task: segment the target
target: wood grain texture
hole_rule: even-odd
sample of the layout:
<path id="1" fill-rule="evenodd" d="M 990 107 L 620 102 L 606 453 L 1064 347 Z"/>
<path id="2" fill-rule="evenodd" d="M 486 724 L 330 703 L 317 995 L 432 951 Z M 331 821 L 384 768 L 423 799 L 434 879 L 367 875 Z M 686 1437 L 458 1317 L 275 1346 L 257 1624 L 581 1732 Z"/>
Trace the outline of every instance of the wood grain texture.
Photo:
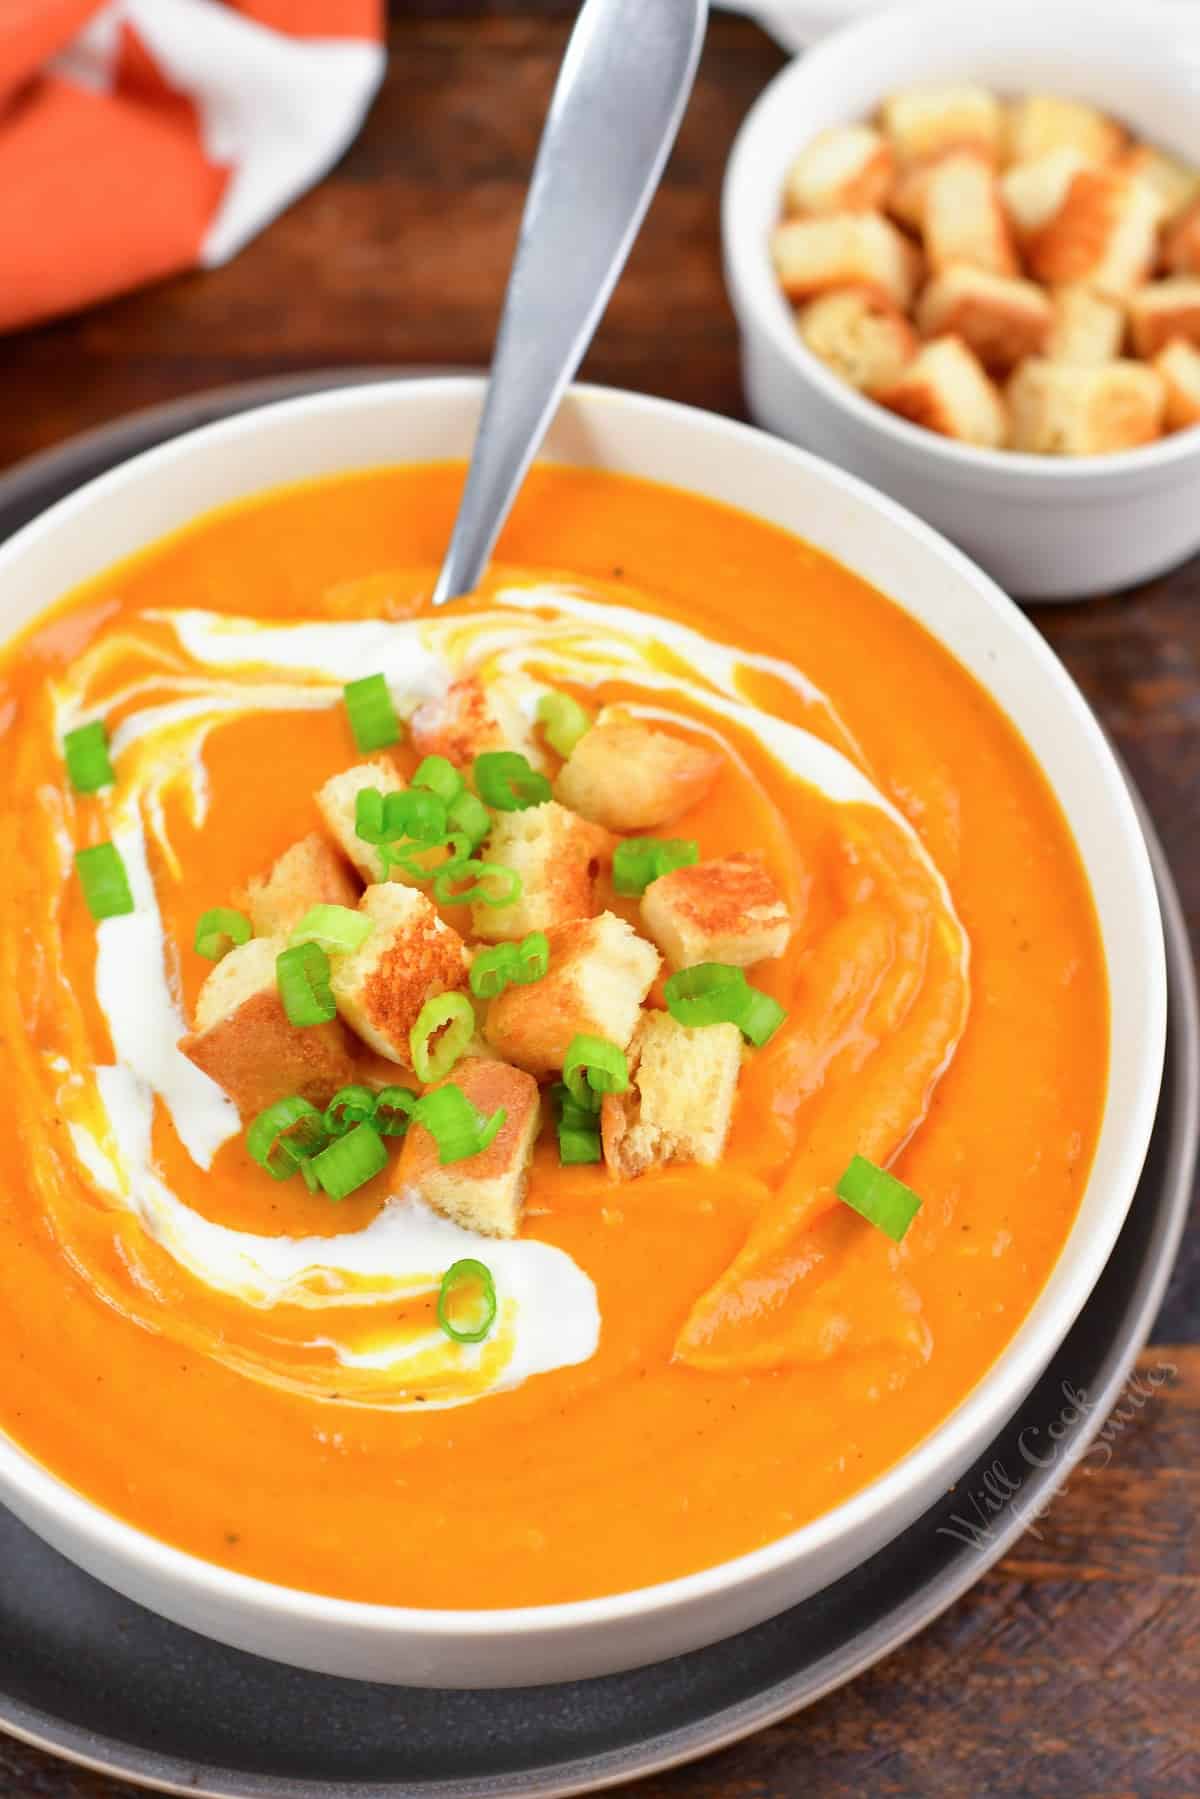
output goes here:
<path id="1" fill-rule="evenodd" d="M 1114 1434 L 1107 1463 L 1099 1451 L 1006 1559 L 930 1629 L 855 1684 L 792 1720 L 701 1764 L 641 1784 L 643 1799 L 772 1799 L 1005 1795 L 1007 1799 L 1196 1799 L 1200 1794 L 1200 1526 L 1197 1515 L 1200 1402 L 1200 1229 L 1194 1223 L 1142 1372 L 1171 1363 L 1177 1376 Z M 389 77 L 363 134 L 335 172 L 225 270 L 182 278 L 0 342 L 0 467 L 131 409 L 238 379 L 344 363 L 483 364 L 487 359 L 528 172 L 575 0 L 406 0 L 394 9 Z M 713 23 L 696 92 L 667 176 L 584 369 L 586 376 L 743 416 L 735 330 L 722 290 L 717 214 L 722 165 L 740 120 L 782 58 L 752 24 L 718 17 Z M 1035 618 L 1112 733 L 1150 805 L 1178 878 L 1195 947 L 1200 931 L 1200 559 L 1160 581 L 1121 597 L 1037 611 Z M 0 1737 L 0 1799 L 129 1799 L 130 1787 L 80 1772 Z"/>

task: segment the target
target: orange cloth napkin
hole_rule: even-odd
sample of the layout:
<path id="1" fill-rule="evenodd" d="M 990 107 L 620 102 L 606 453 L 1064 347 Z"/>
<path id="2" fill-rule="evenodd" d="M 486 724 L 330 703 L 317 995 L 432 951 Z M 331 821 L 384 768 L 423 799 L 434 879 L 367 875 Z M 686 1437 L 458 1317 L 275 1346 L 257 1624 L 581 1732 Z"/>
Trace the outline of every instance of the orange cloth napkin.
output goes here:
<path id="1" fill-rule="evenodd" d="M 0 0 L 0 331 L 60 313 L 190 266 L 223 263 L 330 167 L 356 134 L 383 73 L 383 0 Z"/>

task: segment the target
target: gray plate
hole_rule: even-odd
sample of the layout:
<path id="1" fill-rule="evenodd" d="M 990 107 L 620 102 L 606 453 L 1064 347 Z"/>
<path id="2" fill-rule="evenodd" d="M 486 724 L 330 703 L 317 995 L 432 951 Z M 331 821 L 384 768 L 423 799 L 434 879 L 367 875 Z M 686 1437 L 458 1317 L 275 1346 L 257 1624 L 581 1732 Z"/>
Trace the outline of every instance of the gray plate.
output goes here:
<path id="1" fill-rule="evenodd" d="M 1166 922 L 1170 986 L 1170 1026 L 1164 1089 L 1149 1157 L 1125 1227 L 1097 1289 L 1040 1384 L 957 1488 L 884 1551 L 846 1578 L 799 1607 L 730 1641 L 636 1673 L 570 1685 L 504 1692 L 434 1692 L 355 1683 L 295 1671 L 218 1646 L 142 1610 L 93 1581 L 0 1511 L 0 1727 L 42 1748 L 147 1787 L 220 1799 L 457 1799 L 578 1793 L 696 1758 L 803 1707 L 868 1667 L 936 1617 L 1001 1556 L 1076 1464 L 1122 1388 L 1153 1321 L 1183 1229 L 1195 1165 L 1200 1097 L 1200 1038 L 1194 977 L 1184 920 L 1162 852 L 1143 812 Z M 337 372 L 223 390 L 135 416 L 24 465 L 0 482 L 0 537 L 97 472 L 187 428 L 286 395 L 396 371 Z M 1091 1402 L 1088 1414 L 1061 1440 L 1053 1467 L 1037 1468 L 1020 1452 L 1020 1432 L 1059 1426 L 1067 1383 Z M 956 1522 L 997 1464 L 1013 1490 L 980 1544 L 964 1543 Z"/>

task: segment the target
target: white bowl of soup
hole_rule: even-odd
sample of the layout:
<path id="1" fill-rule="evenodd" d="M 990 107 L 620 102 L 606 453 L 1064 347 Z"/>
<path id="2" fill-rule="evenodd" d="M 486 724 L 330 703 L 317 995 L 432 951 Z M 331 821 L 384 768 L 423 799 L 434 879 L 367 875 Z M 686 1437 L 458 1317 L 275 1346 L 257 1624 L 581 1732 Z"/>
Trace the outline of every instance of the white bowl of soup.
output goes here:
<path id="1" fill-rule="evenodd" d="M 1156 7 L 1152 31 L 1139 8 L 1025 0 L 998 9 L 945 3 L 886 8 L 848 24 L 780 71 L 747 114 L 730 157 L 723 190 L 722 223 L 726 277 L 741 336 L 744 383 L 751 416 L 763 426 L 836 461 L 918 512 L 978 559 L 995 578 L 1021 598 L 1066 600 L 1117 590 L 1165 572 L 1200 547 L 1200 528 L 1193 497 L 1200 474 L 1200 431 L 1190 427 L 1133 447 L 1092 455 L 1058 455 L 985 447 L 927 429 L 848 386 L 807 346 L 771 263 L 771 239 L 780 214 L 788 171 L 800 151 L 828 128 L 865 122 L 896 92 L 980 86 L 1011 103 L 1034 94 L 1058 96 L 1105 112 L 1131 134 L 1190 166 L 1200 166 L 1200 111 L 1196 108 L 1198 32 L 1191 8 Z"/>
<path id="2" fill-rule="evenodd" d="M 9 876 L 0 905 L 9 1124 L 0 1147 L 0 1500 L 105 1583 L 178 1622 L 245 1650 L 338 1675 L 425 1685 L 517 1685 L 603 1674 L 695 1649 L 779 1612 L 836 1579 L 906 1528 L 968 1466 L 1049 1362 L 1116 1243 L 1150 1137 L 1163 1058 L 1166 983 L 1155 885 L 1127 791 L 1098 725 L 1053 654 L 989 579 L 929 528 L 846 474 L 742 425 L 651 399 L 584 387 L 568 395 L 479 593 L 434 616 L 426 606 L 481 406 L 479 379 L 420 379 L 309 396 L 214 424 L 130 461 L 59 504 L 0 549 L 0 821 Z M 454 1151 L 424 1102 L 454 1022 L 410 1054 L 384 1006 L 351 1054 L 386 1167 L 323 1184 L 351 1136 L 319 1136 L 272 1174 L 247 1147 L 248 1114 L 297 1044 L 279 1035 L 289 871 L 342 855 L 325 941 L 338 995 L 362 988 L 338 931 L 355 919 L 392 953 L 395 915 L 434 906 L 436 945 L 491 975 L 441 980 L 476 1008 L 478 1032 L 447 1076 L 478 1102 Z M 437 882 L 379 833 L 339 839 L 314 795 L 366 758 L 375 787 L 409 793 L 431 753 L 446 800 L 488 798 L 487 875 Z M 512 844 L 541 820 L 585 839 L 539 874 Z M 258 1059 L 195 1054 L 207 1009 L 230 1014 Z M 297 1089 L 332 1031 L 364 1029 L 362 994 L 330 1024 L 307 1019 Z M 515 1113 L 485 1147 L 485 1096 L 498 1079 Z M 353 710 L 344 684 L 364 679 L 385 720 Z M 76 855 L 106 842 L 118 861 L 83 877 Z M 510 787 L 480 772 L 500 744 Z M 615 725 L 625 762 L 596 757 Z M 496 870 L 525 869 L 519 902 Z M 603 1045 L 577 1054 L 581 1022 Z"/>

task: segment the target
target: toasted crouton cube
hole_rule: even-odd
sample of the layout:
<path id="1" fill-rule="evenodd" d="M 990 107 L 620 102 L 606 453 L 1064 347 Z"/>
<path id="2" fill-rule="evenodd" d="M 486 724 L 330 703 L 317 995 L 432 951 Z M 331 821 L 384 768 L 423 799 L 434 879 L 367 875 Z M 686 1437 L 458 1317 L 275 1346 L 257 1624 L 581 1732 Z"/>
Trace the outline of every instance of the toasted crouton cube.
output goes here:
<path id="1" fill-rule="evenodd" d="M 787 221 L 776 228 L 772 238 L 772 254 L 781 287 L 794 302 L 834 288 L 861 286 L 880 293 L 903 309 L 910 304 L 918 262 L 917 252 L 893 223 L 874 213 L 843 213 Z"/>
<path id="2" fill-rule="evenodd" d="M 985 88 L 969 83 L 922 86 L 895 93 L 884 102 L 881 112 L 883 127 L 901 164 L 915 164 L 938 156 L 948 151 L 970 149 L 996 160 L 1001 148 L 1003 116 L 999 100 Z"/>
<path id="3" fill-rule="evenodd" d="M 459 1060 L 445 1083 L 456 1084 L 485 1119 L 502 1107 L 506 1117 L 492 1143 L 482 1153 L 442 1167 L 435 1138 L 417 1122 L 407 1132 L 397 1166 L 397 1177 L 403 1189 L 414 1191 L 429 1205 L 465 1229 L 501 1239 L 518 1236 L 528 1187 L 530 1164 L 541 1115 L 537 1082 L 528 1074 L 497 1060 L 468 1057 Z"/>
<path id="4" fill-rule="evenodd" d="M 1048 284 L 1084 282 L 1106 295 L 1120 297 L 1146 278 L 1155 260 L 1161 204 L 1153 190 L 1140 180 L 1114 168 L 1084 168 L 1072 177 L 1061 207 L 1028 240 L 1026 250 L 1031 273 Z"/>
<path id="5" fill-rule="evenodd" d="M 1148 284 L 1129 297 L 1128 309 L 1132 345 L 1139 356 L 1150 358 L 1175 338 L 1200 345 L 1200 278 L 1172 277 Z"/>
<path id="6" fill-rule="evenodd" d="M 366 883 L 377 883 L 388 879 L 386 867 L 378 849 L 357 836 L 355 825 L 358 792 L 374 787 L 384 794 L 402 791 L 406 785 L 390 761 L 381 758 L 358 765 L 330 778 L 316 794 L 316 804 L 328 829 Z"/>
<path id="7" fill-rule="evenodd" d="M 1011 107 L 1008 124 L 1008 149 L 1010 161 L 1020 163 L 1066 147 L 1074 150 L 1091 162 L 1105 163 L 1120 153 L 1126 141 L 1126 133 L 1118 123 L 1091 105 L 1048 94 L 1030 94 Z"/>
<path id="8" fill-rule="evenodd" d="M 1200 352 L 1192 344 L 1177 339 L 1160 351 L 1152 363 L 1164 381 L 1166 398 L 1164 427 L 1169 431 L 1179 430 L 1200 423 Z"/>
<path id="9" fill-rule="evenodd" d="M 834 290 L 809 302 L 797 315 L 798 329 L 805 344 L 843 380 L 866 393 L 895 382 L 918 348 L 918 339 L 908 319 L 889 301 L 866 289 Z"/>
<path id="10" fill-rule="evenodd" d="M 604 1096 L 601 1109 L 601 1133 L 605 1162 L 613 1178 L 633 1179 L 655 1167 L 676 1163 L 714 1164 L 721 1159 L 731 1122 L 742 1061 L 741 1035 L 736 1025 L 727 1023 L 695 1028 L 684 1027 L 663 1011 L 644 1014 L 630 1051 L 631 1084 L 624 1094 Z"/>
<path id="11" fill-rule="evenodd" d="M 925 195 L 930 175 L 937 161 L 913 165 L 899 173 L 894 180 L 887 198 L 885 210 L 908 229 L 919 232 L 923 228 Z"/>
<path id="12" fill-rule="evenodd" d="M 1161 434 L 1165 403 L 1163 379 L 1156 370 L 1136 361 L 1120 360 L 1094 367 L 1071 366 L 1031 357 L 1016 373 L 1008 385 L 1014 449 L 1046 454 L 1090 455 L 1127 449 L 1154 439 Z"/>
<path id="13" fill-rule="evenodd" d="M 952 265 L 928 283 L 917 308 L 917 322 L 925 337 L 937 337 L 948 333 L 960 337 L 974 352 L 989 371 L 1006 372 L 1026 356 L 1041 352 L 1054 321 L 1051 302 L 1036 284 L 1017 278 L 1002 277 L 962 264 Z"/>
<path id="14" fill-rule="evenodd" d="M 367 887 L 359 907 L 376 928 L 357 951 L 336 958 L 330 983 L 341 1017 L 373 1050 L 401 1066 L 412 1068 L 409 1034 L 425 1002 L 438 995 L 466 987 L 470 959 L 460 936 L 442 921 L 429 898 L 414 888 L 391 882 Z"/>
<path id="15" fill-rule="evenodd" d="M 1020 239 L 1024 242 L 1043 228 L 1062 209 L 1075 176 L 1093 165 L 1079 150 L 1069 147 L 1064 147 L 1012 166 L 1001 178 L 1000 187 L 1001 199 Z"/>
<path id="16" fill-rule="evenodd" d="M 544 752 L 534 733 L 537 698 L 542 689 L 528 677 L 503 674 L 485 684 L 475 675 L 454 680 L 442 697 L 425 701 L 414 714 L 410 726 L 413 745 L 421 756 L 441 754 L 457 766 L 466 767 L 481 753 L 507 749 L 523 754 L 536 770 L 546 767 Z"/>
<path id="17" fill-rule="evenodd" d="M 673 971 L 704 962 L 721 962 L 743 967 L 783 954 L 791 934 L 791 920 L 783 898 L 759 854 L 737 853 L 679 868 L 648 884 L 641 902 L 641 918 L 648 935 L 655 941 Z"/>
<path id="18" fill-rule="evenodd" d="M 1051 361 L 1090 366 L 1111 362 L 1120 355 L 1125 328 L 1125 313 L 1122 305 L 1082 285 L 1071 284 L 1053 290 L 1050 296 L 1054 315 L 1053 324 L 1042 353 Z"/>
<path id="19" fill-rule="evenodd" d="M 785 205 L 790 213 L 805 215 L 877 210 L 882 207 L 892 181 L 894 162 L 892 150 L 881 134 L 868 125 L 857 124 L 832 127 L 818 134 L 793 162 L 785 183 Z"/>
<path id="20" fill-rule="evenodd" d="M 958 337 L 946 336 L 925 345 L 893 388 L 878 391 L 874 397 L 883 405 L 921 426 L 960 441 L 986 448 L 1001 448 L 1007 436 L 1007 418 L 1004 400 L 974 353 Z"/>
<path id="21" fill-rule="evenodd" d="M 1200 275 L 1200 199 L 1182 213 L 1170 226 L 1163 240 L 1163 262 L 1171 273 L 1183 275 L 1191 274 Z"/>
<path id="22" fill-rule="evenodd" d="M 355 1079 L 354 1042 L 339 1020 L 300 1029 L 289 1022 L 276 985 L 276 957 L 286 946 L 286 939 L 256 937 L 228 952 L 209 974 L 196 1000 L 195 1028 L 178 1046 L 187 1057 L 225 1090 L 247 1122 L 277 1100 L 295 1094 L 322 1108 L 337 1090 Z"/>
<path id="23" fill-rule="evenodd" d="M 1161 204 L 1163 221 L 1170 224 L 1200 195 L 1200 173 L 1147 144 L 1139 144 L 1125 151 L 1119 160 L 1119 166 L 1148 184 L 1157 194 Z"/>
<path id="24" fill-rule="evenodd" d="M 960 152 L 945 156 L 931 169 L 923 195 L 923 240 L 931 270 L 936 274 L 955 264 L 965 264 L 1002 276 L 1016 276 L 1018 265 L 1008 220 L 1001 204 L 998 183 L 990 164 L 973 152 Z"/>
<path id="25" fill-rule="evenodd" d="M 598 1035 L 625 1049 L 633 1035 L 642 1005 L 661 963 L 657 951 L 617 915 L 606 911 L 597 917 L 556 927 L 549 932 L 550 963 L 547 975 L 534 984 L 509 986 L 488 1008 L 484 1035 L 497 1055 L 538 1076 L 560 1070 L 574 1036 L 579 1033 Z"/>
<path id="26" fill-rule="evenodd" d="M 601 866 L 611 859 L 616 840 L 610 832 L 551 801 L 519 811 L 498 814 L 484 853 L 487 861 L 513 870 L 521 876 L 521 894 L 514 904 L 503 906 L 476 905 L 472 909 L 472 934 L 488 942 L 515 941 L 534 931 L 593 915 L 595 880 Z"/>
<path id="27" fill-rule="evenodd" d="M 619 707 L 607 707 L 579 741 L 557 776 L 556 791 L 559 802 L 594 823 L 615 831 L 639 831 L 668 824 L 706 796 L 721 770 L 719 753 L 668 733 L 634 718 Z"/>
<path id="28" fill-rule="evenodd" d="M 249 914 L 256 937 L 287 936 L 311 908 L 322 903 L 351 908 L 357 907 L 360 890 L 341 855 L 316 831 L 285 850 L 266 874 L 251 878 L 239 902 Z"/>

